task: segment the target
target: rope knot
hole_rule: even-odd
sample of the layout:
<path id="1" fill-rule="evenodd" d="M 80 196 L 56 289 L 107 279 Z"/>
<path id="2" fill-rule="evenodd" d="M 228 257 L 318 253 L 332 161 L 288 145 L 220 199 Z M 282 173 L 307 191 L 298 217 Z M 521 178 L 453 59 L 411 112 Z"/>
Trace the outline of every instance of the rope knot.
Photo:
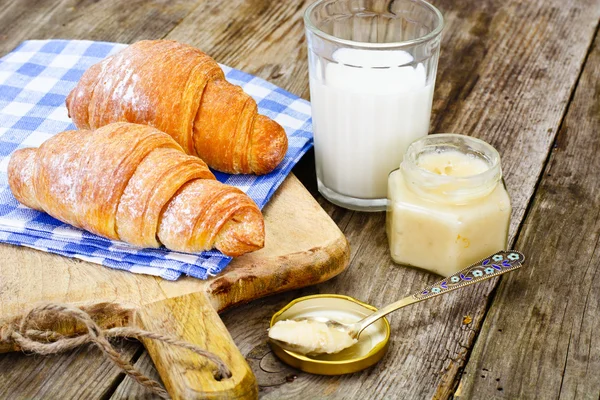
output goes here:
<path id="1" fill-rule="evenodd" d="M 19 321 L 0 326 L 0 343 L 16 344 L 24 351 L 45 355 L 54 354 L 72 349 L 87 343 L 94 343 L 112 362 L 140 384 L 150 389 L 156 394 L 163 398 L 168 399 L 169 395 L 161 385 L 143 374 L 127 361 L 123 359 L 110 343 L 107 338 L 122 337 L 145 338 L 188 349 L 212 361 L 218 368 L 213 374 L 216 380 L 232 377 L 231 371 L 218 356 L 191 343 L 168 336 L 135 328 L 120 327 L 102 330 L 88 313 L 81 309 L 69 305 L 50 303 L 33 308 Z M 52 330 L 39 330 L 36 326 L 44 326 L 52 322 L 65 317 L 84 325 L 87 332 L 78 336 L 66 337 Z M 54 319 L 47 317 L 53 315 Z"/>
<path id="2" fill-rule="evenodd" d="M 0 343 L 5 343 L 12 344 L 14 341 L 12 337 L 12 335 L 14 331 L 14 325 L 12 324 L 8 324 L 5 326 L 0 326 Z"/>

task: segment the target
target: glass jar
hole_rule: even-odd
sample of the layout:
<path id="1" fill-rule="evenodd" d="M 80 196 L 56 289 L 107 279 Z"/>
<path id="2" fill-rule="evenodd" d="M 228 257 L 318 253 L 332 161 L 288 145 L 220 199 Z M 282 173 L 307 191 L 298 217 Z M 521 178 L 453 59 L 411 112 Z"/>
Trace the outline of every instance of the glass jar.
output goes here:
<path id="1" fill-rule="evenodd" d="M 386 228 L 392 259 L 397 263 L 420 268 L 445 276 L 455 273 L 497 251 L 506 249 L 511 211 L 510 199 L 503 182 L 499 154 L 490 144 L 478 139 L 458 134 L 435 134 L 417 140 L 409 146 L 399 169 L 392 172 L 388 178 L 388 199 Z"/>

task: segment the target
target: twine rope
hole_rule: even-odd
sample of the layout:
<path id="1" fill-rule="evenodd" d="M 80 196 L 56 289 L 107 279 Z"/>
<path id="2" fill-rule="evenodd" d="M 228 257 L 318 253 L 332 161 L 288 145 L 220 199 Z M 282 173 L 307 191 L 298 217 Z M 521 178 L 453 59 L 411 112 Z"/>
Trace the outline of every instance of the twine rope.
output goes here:
<path id="1" fill-rule="evenodd" d="M 168 336 L 135 328 L 125 327 L 119 327 L 108 329 L 101 329 L 88 313 L 76 307 L 57 303 L 52 303 L 38 306 L 30 310 L 28 314 L 19 321 L 0 327 L 0 343 L 16 344 L 24 351 L 43 355 L 54 354 L 70 350 L 88 343 L 93 343 L 119 368 L 137 382 L 164 399 L 171 398 L 161 384 L 145 375 L 122 357 L 109 342 L 108 338 L 144 338 L 158 341 L 187 349 L 213 362 L 217 367 L 213 377 L 218 380 L 231 377 L 231 371 L 218 356 L 191 343 Z M 67 316 L 85 325 L 88 332 L 71 338 L 50 330 L 39 330 L 34 328 L 42 321 L 46 321 L 45 313 L 51 313 L 57 316 Z"/>

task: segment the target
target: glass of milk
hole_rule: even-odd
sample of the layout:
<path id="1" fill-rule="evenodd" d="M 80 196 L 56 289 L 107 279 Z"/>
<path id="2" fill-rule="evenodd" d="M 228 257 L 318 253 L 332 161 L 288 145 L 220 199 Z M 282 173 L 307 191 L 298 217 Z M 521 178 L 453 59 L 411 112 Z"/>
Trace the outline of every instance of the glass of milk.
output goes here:
<path id="1" fill-rule="evenodd" d="M 388 174 L 398 167 L 409 144 L 428 133 L 443 21 L 442 15 L 436 8 L 422 0 L 319 0 L 307 9 L 304 16 L 308 49 L 309 71 L 317 180 L 320 193 L 334 204 L 351 209 L 365 211 L 382 211 L 386 209 L 387 181 Z"/>

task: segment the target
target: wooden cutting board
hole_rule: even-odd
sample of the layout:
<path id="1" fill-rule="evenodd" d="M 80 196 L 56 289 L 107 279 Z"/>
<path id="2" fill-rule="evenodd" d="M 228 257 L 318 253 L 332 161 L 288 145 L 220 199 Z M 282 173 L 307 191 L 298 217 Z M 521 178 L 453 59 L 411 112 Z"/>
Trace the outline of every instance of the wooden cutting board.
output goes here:
<path id="1" fill-rule="evenodd" d="M 253 374 L 232 339 L 217 313 L 229 307 L 271 294 L 322 282 L 342 272 L 349 263 L 349 245 L 342 233 L 295 176 L 290 174 L 264 210 L 266 230 L 266 245 L 262 250 L 237 258 L 218 276 L 205 281 L 187 277 L 174 281 L 110 269 L 102 266 L 26 248 L 0 244 L 0 326 L 23 316 L 34 306 L 44 302 L 59 302 L 85 307 L 103 327 L 132 326 L 177 337 L 196 344 L 220 356 L 232 371 L 233 377 L 216 382 L 206 361 L 190 351 L 152 341 L 144 342 L 170 395 L 175 399 L 210 398 L 257 398 L 257 386 Z M 77 328 L 70 323 L 46 328 L 57 329 L 67 334 L 73 334 Z M 0 352 L 19 350 L 12 347 L 0 344 Z"/>

